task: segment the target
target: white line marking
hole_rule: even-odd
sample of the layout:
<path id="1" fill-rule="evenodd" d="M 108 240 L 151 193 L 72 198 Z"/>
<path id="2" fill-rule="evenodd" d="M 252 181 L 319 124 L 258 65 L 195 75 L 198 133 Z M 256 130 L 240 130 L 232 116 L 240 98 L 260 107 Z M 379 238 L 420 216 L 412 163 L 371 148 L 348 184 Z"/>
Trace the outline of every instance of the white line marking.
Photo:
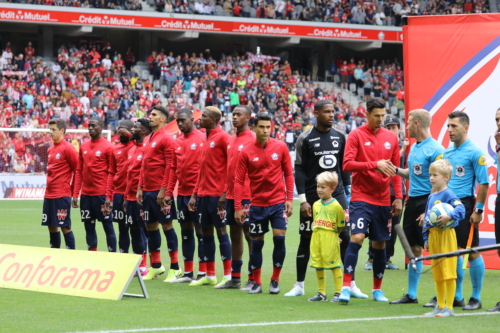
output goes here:
<path id="1" fill-rule="evenodd" d="M 247 327 L 265 326 L 286 325 L 311 324 L 326 323 L 355 322 L 381 320 L 417 319 L 423 318 L 430 319 L 422 315 L 415 315 L 413 316 L 376 317 L 372 318 L 352 318 L 328 320 L 314 320 L 294 321 L 272 322 L 251 323 L 233 324 L 221 324 L 197 326 L 183 326 L 171 327 L 149 328 L 128 329 L 120 330 L 103 330 L 99 331 L 75 332 L 76 333 L 123 333 L 146 332 L 164 331 L 185 330 L 198 330 L 203 329 L 224 328 Z M 498 312 L 481 312 L 477 313 L 471 313 L 455 314 L 455 316 L 466 316 L 489 315 L 498 315 Z"/>
<path id="2" fill-rule="evenodd" d="M 6 208 L 8 209 L 0 209 L 3 211 L 27 211 L 38 210 L 39 212 L 40 208 L 24 208 L 14 209 L 10 209 Z"/>

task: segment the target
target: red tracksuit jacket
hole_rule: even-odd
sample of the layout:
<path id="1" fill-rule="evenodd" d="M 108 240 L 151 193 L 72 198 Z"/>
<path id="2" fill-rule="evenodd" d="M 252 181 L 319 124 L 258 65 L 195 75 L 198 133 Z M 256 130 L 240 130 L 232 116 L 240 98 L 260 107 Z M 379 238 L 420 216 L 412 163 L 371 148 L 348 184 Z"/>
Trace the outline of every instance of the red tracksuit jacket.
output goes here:
<path id="1" fill-rule="evenodd" d="M 220 196 L 226 190 L 227 176 L 227 147 L 230 135 L 219 127 L 211 130 L 204 144 L 201 153 L 200 172 L 198 172 L 198 179 L 193 193 L 196 193 L 198 197 L 209 196 L 215 197 Z"/>
<path id="2" fill-rule="evenodd" d="M 124 194 L 126 189 L 127 183 L 127 177 L 128 153 L 131 148 L 136 145 L 130 140 L 127 144 L 119 143 L 113 147 L 113 153 L 111 159 L 109 170 L 109 176 L 106 197 L 106 199 L 113 200 L 113 194 Z"/>
<path id="3" fill-rule="evenodd" d="M 241 197 L 247 173 L 250 180 L 251 190 L 251 206 L 266 207 L 293 200 L 294 186 L 294 180 L 292 164 L 288 148 L 284 142 L 269 138 L 265 148 L 257 141 L 246 147 L 240 154 L 238 161 L 238 167 L 236 171 L 235 187 L 234 192 L 235 210 L 242 210 Z"/>
<path id="4" fill-rule="evenodd" d="M 390 160 L 396 167 L 400 167 L 400 157 L 398 140 L 395 134 L 384 128 L 380 128 L 376 134 L 366 124 L 349 133 L 344 154 L 343 170 L 346 172 L 352 172 L 352 194 L 351 201 L 360 201 L 379 206 L 390 206 L 390 182 L 391 178 L 385 176 L 377 171 L 377 162 L 380 160 Z M 393 183 L 395 198 L 402 198 L 402 183 L 400 177 L 398 175 Z"/>
<path id="5" fill-rule="evenodd" d="M 248 129 L 242 133 L 237 133 L 229 138 L 229 142 L 227 148 L 228 168 L 227 172 L 228 176 L 227 182 L 226 199 L 234 199 L 234 188 L 235 174 L 236 172 L 238 159 L 241 152 L 244 148 L 254 143 L 256 139 L 255 138 L 255 134 Z M 241 200 L 251 199 L 250 186 L 250 181 L 247 175 L 241 196 Z"/>
<path id="6" fill-rule="evenodd" d="M 109 168 L 112 152 L 113 154 L 113 145 L 106 139 L 102 137 L 97 140 L 91 140 L 86 142 L 81 145 L 79 153 L 79 161 L 75 179 L 75 184 L 73 193 L 73 197 L 78 197 L 81 189 L 81 194 L 91 196 L 106 195 L 107 184 L 109 173 Z"/>
<path id="7" fill-rule="evenodd" d="M 74 186 L 74 175 L 77 169 L 78 163 L 78 154 L 73 146 L 68 141 L 63 140 L 58 143 L 56 143 L 48 149 L 47 183 L 44 198 L 52 199 L 64 197 L 71 197 L 73 192 L 72 184 Z"/>
<path id="8" fill-rule="evenodd" d="M 137 188 L 138 188 L 141 170 L 142 168 L 142 160 L 144 156 L 145 147 L 144 143 L 138 143 L 131 148 L 128 152 L 126 167 L 127 171 L 126 180 L 127 180 L 127 184 L 125 192 L 125 200 L 132 201 L 136 201 Z"/>
<path id="9" fill-rule="evenodd" d="M 185 134 L 181 134 L 174 142 L 174 152 L 166 196 L 172 197 L 176 183 L 179 181 L 178 190 L 178 195 L 187 196 L 192 196 L 197 181 L 200 168 L 201 151 L 206 140 L 206 135 L 195 128 L 191 133 Z"/>

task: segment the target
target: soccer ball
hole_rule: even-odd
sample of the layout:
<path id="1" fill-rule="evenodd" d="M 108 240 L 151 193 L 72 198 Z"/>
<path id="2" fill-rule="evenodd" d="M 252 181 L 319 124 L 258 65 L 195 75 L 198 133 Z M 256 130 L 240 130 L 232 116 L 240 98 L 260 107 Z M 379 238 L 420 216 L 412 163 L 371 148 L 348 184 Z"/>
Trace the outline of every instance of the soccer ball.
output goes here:
<path id="1" fill-rule="evenodd" d="M 429 219 L 432 225 L 437 228 L 442 229 L 446 229 L 450 227 L 450 225 L 454 224 L 455 221 L 453 220 L 448 221 L 447 225 L 443 228 L 439 226 L 438 218 L 442 215 L 448 215 L 454 211 L 454 207 L 449 204 L 445 203 L 439 203 L 435 205 L 434 205 L 431 210 L 429 215 Z"/>

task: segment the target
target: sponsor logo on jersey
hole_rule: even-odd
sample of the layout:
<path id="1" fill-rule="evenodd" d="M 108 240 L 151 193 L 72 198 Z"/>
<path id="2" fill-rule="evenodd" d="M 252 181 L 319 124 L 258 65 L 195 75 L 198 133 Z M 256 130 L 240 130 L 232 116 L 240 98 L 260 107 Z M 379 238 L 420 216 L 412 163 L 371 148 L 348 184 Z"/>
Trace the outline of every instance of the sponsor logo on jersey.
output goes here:
<path id="1" fill-rule="evenodd" d="M 156 145 L 156 142 L 154 142 L 150 145 L 153 147 L 157 146 Z"/>
<path id="2" fill-rule="evenodd" d="M 330 136 L 331 139 L 340 139 L 340 137 L 338 137 Z"/>
<path id="3" fill-rule="evenodd" d="M 192 145 L 191 143 L 190 149 L 192 150 L 196 150 L 197 146 L 197 144 L 193 143 Z"/>
<path id="4" fill-rule="evenodd" d="M 478 160 L 478 164 L 482 166 L 485 166 L 487 164 L 485 155 L 482 155 Z"/>
<path id="5" fill-rule="evenodd" d="M 87 154 L 87 151 L 84 151 L 83 154 Z"/>
<path id="6" fill-rule="evenodd" d="M 96 150 L 95 156 L 99 157 L 99 155 L 100 157 L 102 153 L 99 149 L 97 152 Z"/>
<path id="7" fill-rule="evenodd" d="M 314 147 L 319 147 L 320 145 L 320 143 L 316 143 L 315 145 L 314 143 Z"/>
<path id="8" fill-rule="evenodd" d="M 462 177 L 466 174 L 465 173 L 466 170 L 464 165 L 457 165 L 456 168 L 456 176 L 458 177 Z"/>
<path id="9" fill-rule="evenodd" d="M 316 227 L 322 227 L 326 228 L 335 229 L 336 225 L 336 223 L 332 221 L 318 220 L 317 219 L 314 223 Z"/>
<path id="10" fill-rule="evenodd" d="M 255 157 L 252 161 L 258 161 L 259 159 L 259 157 Z"/>
<path id="11" fill-rule="evenodd" d="M 365 142 L 365 144 L 363 145 L 367 146 L 371 145 L 371 142 Z"/>
<path id="12" fill-rule="evenodd" d="M 141 154 L 137 156 L 137 161 L 141 161 L 142 159 L 142 154 Z"/>
<path id="13" fill-rule="evenodd" d="M 337 158 L 333 155 L 325 155 L 321 157 L 319 161 L 319 165 L 324 169 L 329 169 L 334 168 L 337 164 Z"/>
<path id="14" fill-rule="evenodd" d="M 238 145 L 238 151 L 241 151 L 244 147 L 244 146 L 242 143 L 239 147 Z"/>
<path id="15" fill-rule="evenodd" d="M 62 210 L 57 210 L 57 216 L 58 220 L 62 221 L 66 219 L 67 215 L 67 210 L 60 209 Z"/>
<path id="16" fill-rule="evenodd" d="M 216 147 L 214 146 L 216 145 L 215 141 L 211 141 L 213 142 L 210 142 L 210 148 Z"/>
<path id="17" fill-rule="evenodd" d="M 313 153 L 317 156 L 320 155 L 335 154 L 338 154 L 339 150 L 328 150 L 330 151 L 325 151 L 317 152 Z"/>
<path id="18" fill-rule="evenodd" d="M 271 156 L 272 160 L 278 160 L 279 156 L 279 154 L 275 153 L 274 152 Z"/>
<path id="19" fill-rule="evenodd" d="M 62 154 L 58 153 L 56 155 L 56 159 L 60 159 L 61 155 Z M 50 157 L 50 156 L 49 155 L 49 157 Z"/>
<path id="20" fill-rule="evenodd" d="M 386 149 L 391 149 L 392 145 L 390 144 L 392 143 L 386 142 L 385 141 L 384 146 Z"/>
<path id="21" fill-rule="evenodd" d="M 309 139 L 309 142 L 311 142 L 315 141 L 320 140 L 320 137 L 316 137 L 318 138 Z"/>
<path id="22" fill-rule="evenodd" d="M 118 155 L 122 153 L 122 151 L 118 151 L 117 153 Z"/>

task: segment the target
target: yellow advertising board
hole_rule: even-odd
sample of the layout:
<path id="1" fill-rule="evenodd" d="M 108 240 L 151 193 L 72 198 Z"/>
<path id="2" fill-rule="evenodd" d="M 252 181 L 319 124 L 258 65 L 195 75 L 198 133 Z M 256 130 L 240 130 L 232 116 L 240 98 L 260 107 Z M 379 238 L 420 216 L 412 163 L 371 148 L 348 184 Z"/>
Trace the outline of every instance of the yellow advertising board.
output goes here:
<path id="1" fill-rule="evenodd" d="M 147 292 L 142 281 L 140 274 L 137 275 L 144 295 L 130 295 L 124 293 L 135 274 L 142 256 L 131 254 L 85 251 L 45 248 L 0 244 L 0 288 L 6 288 L 69 295 L 74 296 L 114 300 L 118 300 L 125 296 L 143 297 L 147 298 Z"/>

